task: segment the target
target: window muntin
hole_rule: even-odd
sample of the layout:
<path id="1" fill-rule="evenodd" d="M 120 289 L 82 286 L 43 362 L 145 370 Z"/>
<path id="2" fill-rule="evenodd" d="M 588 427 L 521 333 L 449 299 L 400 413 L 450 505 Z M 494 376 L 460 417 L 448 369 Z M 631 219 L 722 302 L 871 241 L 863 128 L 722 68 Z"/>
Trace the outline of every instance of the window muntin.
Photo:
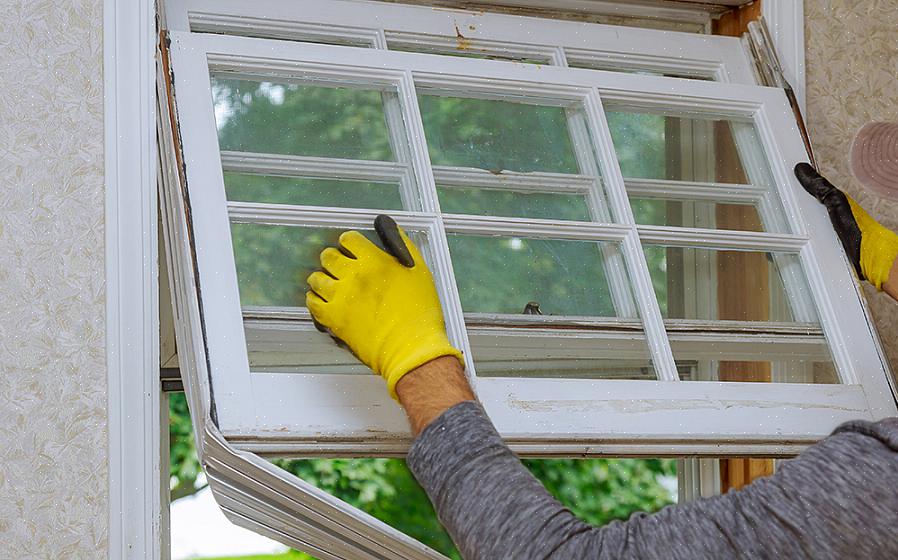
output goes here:
<path id="1" fill-rule="evenodd" d="M 319 267 L 316 256 L 324 246 L 335 245 L 340 229 L 274 224 L 253 212 L 254 203 L 261 203 L 269 216 L 284 204 L 354 207 L 369 199 L 373 208 L 395 206 L 402 201 L 397 190 L 380 199 L 368 184 L 343 178 L 363 176 L 370 165 L 360 156 L 359 142 L 348 142 L 351 152 L 337 152 L 341 157 L 325 157 L 301 135 L 319 135 L 339 142 L 345 121 L 360 122 L 363 129 L 386 122 L 382 138 L 401 139 L 407 131 L 394 103 L 392 119 L 381 111 L 378 97 L 350 95 L 343 100 L 360 106 L 333 109 L 332 88 L 316 86 L 272 86 L 273 81 L 241 82 L 213 77 L 216 111 L 227 198 L 247 204 L 232 214 L 231 232 L 244 315 L 274 316 L 293 307 L 292 317 L 303 317 L 305 278 Z M 461 214 L 499 215 L 538 214 L 545 219 L 611 220 L 602 190 L 599 168 L 582 104 L 560 99 L 507 99 L 499 93 L 475 98 L 460 97 L 445 89 L 421 88 L 429 92 L 417 96 L 438 194 Z M 566 370 L 576 377 L 654 378 L 654 371 L 618 243 L 578 238 L 559 239 L 522 235 L 513 227 L 506 236 L 485 222 L 480 233 L 446 231 L 461 306 L 471 324 L 501 322 L 506 326 L 532 326 L 533 316 L 612 318 L 634 338 L 626 344 L 639 346 L 639 360 L 622 368 L 613 361 L 616 342 L 609 343 L 586 359 L 574 360 L 552 375 L 561 378 Z M 368 371 L 340 349 L 314 347 L 327 339 L 309 330 L 292 331 L 286 338 L 298 348 L 289 351 L 283 343 L 266 343 L 265 336 L 281 338 L 256 320 L 247 329 L 250 370 L 283 373 L 352 373 Z M 265 138 L 261 149 L 251 143 L 237 144 L 231 137 L 241 138 L 240 122 L 267 132 L 273 123 L 294 122 L 296 110 L 312 112 L 303 132 L 291 133 L 300 140 L 280 139 L 273 148 Z M 328 177 L 304 178 L 303 157 L 332 168 Z M 337 184 L 336 193 L 346 192 L 349 184 L 363 189 L 343 199 L 320 189 L 323 181 Z M 457 185 L 485 184 L 476 198 L 462 200 Z M 536 188 L 551 192 L 530 191 L 536 201 L 518 198 L 516 190 Z M 535 368 L 504 367 L 504 374 L 532 374 Z M 288 96 L 298 94 L 300 103 L 290 112 Z M 559 359 L 548 353 L 542 363 L 559 365 Z M 499 205 L 477 207 L 477 200 L 496 201 Z M 411 164 L 399 164 L 405 176 L 411 175 Z M 416 203 L 425 193 L 406 193 Z M 407 161 L 408 148 L 395 146 Z M 257 174 L 239 173 L 228 169 L 248 169 Z M 363 86 L 350 92 L 376 92 Z M 286 157 L 264 151 L 290 152 Z M 383 155 L 386 150 L 366 150 Z M 509 338 L 494 339 L 516 344 Z"/>

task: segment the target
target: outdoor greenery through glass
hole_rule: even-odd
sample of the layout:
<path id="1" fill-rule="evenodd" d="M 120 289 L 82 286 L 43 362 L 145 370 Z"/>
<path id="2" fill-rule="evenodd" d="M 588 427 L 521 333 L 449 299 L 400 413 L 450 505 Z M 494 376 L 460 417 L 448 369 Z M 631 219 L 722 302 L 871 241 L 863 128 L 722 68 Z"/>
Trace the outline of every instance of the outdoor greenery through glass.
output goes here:
<path id="1" fill-rule="evenodd" d="M 650 198 L 638 198 L 630 197 L 630 204 L 638 224 L 677 227 L 687 227 L 762 232 L 764 229 L 756 208 L 749 204 L 731 204 L 702 201 Z"/>
<path id="2" fill-rule="evenodd" d="M 601 246 L 610 244 L 598 242 L 448 234 L 449 247 L 453 260 L 460 299 L 465 312 L 521 314 L 529 302 L 538 302 L 543 315 L 572 315 L 606 317 L 616 316 L 604 270 Z"/>
<path id="3" fill-rule="evenodd" d="M 325 178 L 287 177 L 256 175 L 224 172 L 224 180 L 228 199 L 232 201 L 313 206 L 336 206 L 352 208 L 371 208 L 387 210 L 399 210 L 403 207 L 398 184 L 380 182 Z"/>
<path id="4" fill-rule="evenodd" d="M 419 102 L 432 165 L 466 167 L 488 170 L 496 174 L 506 171 L 529 172 L 533 171 L 576 174 L 579 170 L 572 140 L 568 131 L 565 108 L 487 99 L 471 99 L 439 95 L 418 95 Z"/>
<path id="5" fill-rule="evenodd" d="M 383 105 L 383 93 L 379 90 L 229 79 L 212 76 L 212 84 L 215 110 L 221 150 L 367 160 L 397 161 L 391 146 Z"/>
<path id="6" fill-rule="evenodd" d="M 524 464 L 546 487 L 551 493 L 584 521 L 600 526 L 617 519 L 622 520 L 639 511 L 653 512 L 674 502 L 676 461 L 671 459 L 549 459 L 545 460 L 525 460 Z M 304 460 L 276 460 L 279 466 L 323 490 L 378 518 L 453 559 L 461 559 L 459 554 L 439 522 L 426 495 L 406 467 L 405 461 L 397 459 L 308 459 Z M 173 500 L 189 496 L 203 487 L 196 483 L 201 468 L 197 460 L 186 401 L 182 392 L 170 395 L 170 417 L 171 495 Z M 296 553 L 282 559 L 299 560 L 313 557 Z"/>

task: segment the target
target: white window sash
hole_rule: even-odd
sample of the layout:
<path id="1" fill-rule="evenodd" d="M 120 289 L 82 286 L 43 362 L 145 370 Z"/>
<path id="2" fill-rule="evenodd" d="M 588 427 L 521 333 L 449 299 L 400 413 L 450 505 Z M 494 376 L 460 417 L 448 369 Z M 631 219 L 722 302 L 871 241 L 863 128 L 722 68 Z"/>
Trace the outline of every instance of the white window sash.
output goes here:
<path id="1" fill-rule="evenodd" d="M 825 436 L 840 422 L 856 418 L 877 418 L 896 413 L 884 368 L 848 266 L 825 212 L 791 177 L 791 165 L 806 158 L 783 92 L 766 88 L 420 54 L 221 36 L 172 33 L 174 73 L 200 288 L 205 302 L 203 319 L 219 429 L 236 445 L 259 453 L 350 454 L 401 455 L 411 440 L 404 416 L 374 376 L 250 373 L 230 237 L 229 217 L 249 220 L 369 228 L 376 212 L 226 202 L 208 70 L 322 79 L 338 82 L 352 75 L 398 90 L 408 128 L 412 166 L 423 195 L 424 213 L 392 212 L 403 227 L 425 232 L 451 339 L 465 351 L 474 387 L 503 436 L 521 453 L 583 454 L 619 451 L 640 454 L 789 454 Z M 445 232 L 455 230 L 620 241 L 660 381 L 476 378 L 448 254 Z M 829 386 L 747 383 L 679 382 L 639 241 L 718 248 L 779 250 L 799 255 L 843 385 Z M 595 130 L 609 203 L 618 225 L 441 215 L 436 197 L 433 174 L 424 144 L 414 87 L 448 89 L 494 97 L 512 89 L 542 99 L 582 103 Z M 698 111 L 752 120 L 763 143 L 793 235 L 635 226 L 601 106 L 604 100 L 689 113 Z"/>
<path id="2" fill-rule="evenodd" d="M 167 0 L 166 11 L 171 31 L 210 32 L 298 40 L 347 43 L 384 49 L 391 45 L 413 46 L 425 50 L 456 50 L 540 60 L 556 65 L 575 64 L 586 61 L 634 70 L 711 78 L 723 82 L 755 84 L 755 77 L 739 38 L 634 28 L 627 28 L 625 33 L 617 26 L 468 11 L 356 0 L 305 1 L 300 12 L 293 2 L 279 0 L 259 0 L 249 3 L 238 0 Z"/>

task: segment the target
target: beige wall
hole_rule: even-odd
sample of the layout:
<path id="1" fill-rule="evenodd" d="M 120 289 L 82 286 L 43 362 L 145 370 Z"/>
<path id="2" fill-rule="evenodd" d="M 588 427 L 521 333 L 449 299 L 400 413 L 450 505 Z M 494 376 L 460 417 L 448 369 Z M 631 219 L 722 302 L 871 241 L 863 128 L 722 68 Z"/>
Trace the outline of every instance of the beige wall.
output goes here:
<path id="1" fill-rule="evenodd" d="M 0 194 L 0 404 L 0 558 L 105 558 L 107 537 L 107 461 L 104 297 L 102 0 L 6 0 L 0 3 Z"/>
<path id="2" fill-rule="evenodd" d="M 811 135 L 821 172 L 856 198 L 873 216 L 892 229 L 898 230 L 898 201 L 888 201 L 866 191 L 852 176 L 848 160 L 849 149 L 856 132 L 867 122 L 873 120 L 898 121 L 898 0 L 805 0 L 808 119 Z M 898 304 L 868 286 L 866 292 L 894 373 L 898 376 Z"/>

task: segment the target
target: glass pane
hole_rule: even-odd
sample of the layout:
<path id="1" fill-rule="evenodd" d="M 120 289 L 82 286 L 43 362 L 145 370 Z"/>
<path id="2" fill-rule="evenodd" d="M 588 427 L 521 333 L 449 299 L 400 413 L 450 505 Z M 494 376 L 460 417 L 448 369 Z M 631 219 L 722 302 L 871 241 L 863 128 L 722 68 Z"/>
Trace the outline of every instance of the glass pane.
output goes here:
<path id="1" fill-rule="evenodd" d="M 625 334 L 607 332 L 602 335 L 593 332 L 594 338 L 571 339 L 554 333 L 548 336 L 540 336 L 525 332 L 515 336 L 491 332 L 487 329 L 469 329 L 469 339 L 478 377 L 506 377 L 653 380 L 656 376 L 641 326 L 637 322 L 634 330 Z"/>
<path id="2" fill-rule="evenodd" d="M 313 374 L 350 374 L 373 375 L 372 371 L 360 362 L 347 350 L 337 345 L 328 335 L 318 332 L 311 324 L 296 324 L 293 329 L 287 330 L 282 327 L 276 330 L 267 328 L 264 321 L 258 322 L 249 320 L 244 323 L 250 369 L 254 372 Z"/>
<path id="3" fill-rule="evenodd" d="M 771 185 L 765 163 L 755 162 L 752 169 L 742 160 L 748 157 L 763 161 L 763 148 L 751 123 L 720 118 L 698 116 L 694 117 L 672 116 L 654 113 L 610 110 L 607 117 L 617 155 L 624 177 L 704 182 L 712 182 Z"/>
<path id="4" fill-rule="evenodd" d="M 446 187 L 437 185 L 441 208 L 444 213 L 469 214 L 475 215 L 589 221 L 590 215 L 585 195 L 574 195 L 554 193 L 525 192 L 509 190 L 457 187 Z"/>
<path id="5" fill-rule="evenodd" d="M 565 110 L 560 107 L 542 106 L 498 100 L 472 99 L 433 95 L 419 95 L 419 102 L 432 165 L 480 168 L 498 174 L 505 170 L 524 172 L 538 171 L 564 173 L 579 173 L 578 166 L 571 137 L 568 131 Z"/>
<path id="6" fill-rule="evenodd" d="M 317 178 L 263 176 L 225 172 L 224 177 L 228 200 L 235 201 L 281 204 L 401 210 L 403 207 L 398 185 L 378 182 Z"/>
<path id="7" fill-rule="evenodd" d="M 754 206 L 746 204 L 728 204 L 700 201 L 667 200 L 642 198 L 630 198 L 630 204 L 637 223 L 647 225 L 704 228 L 760 232 L 764 231 L 759 215 Z"/>
<path id="8" fill-rule="evenodd" d="M 311 273 L 320 269 L 319 254 L 325 247 L 337 245 L 339 235 L 346 229 L 328 228 L 313 228 L 256 224 L 234 223 L 231 227 L 232 240 L 235 256 L 241 305 L 252 306 L 305 307 L 306 279 Z M 377 244 L 377 236 L 373 231 L 359 230 Z"/>
<path id="9" fill-rule="evenodd" d="M 389 50 L 401 52 L 412 52 L 478 59 L 483 59 L 535 64 L 551 64 L 551 60 L 546 57 L 514 53 L 510 51 L 486 48 L 473 41 L 460 37 L 453 44 L 439 45 L 397 41 L 388 39 L 388 46 Z"/>
<path id="10" fill-rule="evenodd" d="M 231 79 L 212 76 L 213 99 L 221 149 L 252 152 L 354 159 L 397 161 L 391 145 L 384 109 L 384 96 L 396 95 L 375 90 Z"/>
<path id="11" fill-rule="evenodd" d="M 605 271 L 605 251 L 614 254 L 617 250 L 615 244 L 602 242 L 541 239 L 451 234 L 447 237 L 463 310 L 467 312 L 510 314 L 522 314 L 531 302 L 537 304 L 542 315 L 617 317 Z M 629 285 L 621 288 L 629 291 Z"/>
<path id="12" fill-rule="evenodd" d="M 810 292 L 797 255 L 750 251 L 734 251 L 645 245 L 644 249 L 655 291 L 664 318 L 671 319 L 714 320 L 772 322 L 817 322 Z"/>
<path id="13" fill-rule="evenodd" d="M 754 341 L 728 342 L 712 334 L 696 339 L 695 335 L 683 339 L 678 333 L 671 333 L 671 346 L 683 381 L 756 382 L 824 384 L 838 384 L 839 379 L 826 342 L 822 336 L 811 336 L 797 343 L 788 343 L 781 337 L 773 342 L 767 336 Z"/>
<path id="14" fill-rule="evenodd" d="M 700 75 L 697 73 L 692 73 L 650 69 L 627 67 L 615 62 L 603 60 L 574 59 L 570 56 L 567 57 L 568 66 L 572 68 L 581 68 L 608 71 L 621 72 L 625 73 L 691 79 L 706 81 L 713 81 L 716 79 L 712 76 Z"/>

